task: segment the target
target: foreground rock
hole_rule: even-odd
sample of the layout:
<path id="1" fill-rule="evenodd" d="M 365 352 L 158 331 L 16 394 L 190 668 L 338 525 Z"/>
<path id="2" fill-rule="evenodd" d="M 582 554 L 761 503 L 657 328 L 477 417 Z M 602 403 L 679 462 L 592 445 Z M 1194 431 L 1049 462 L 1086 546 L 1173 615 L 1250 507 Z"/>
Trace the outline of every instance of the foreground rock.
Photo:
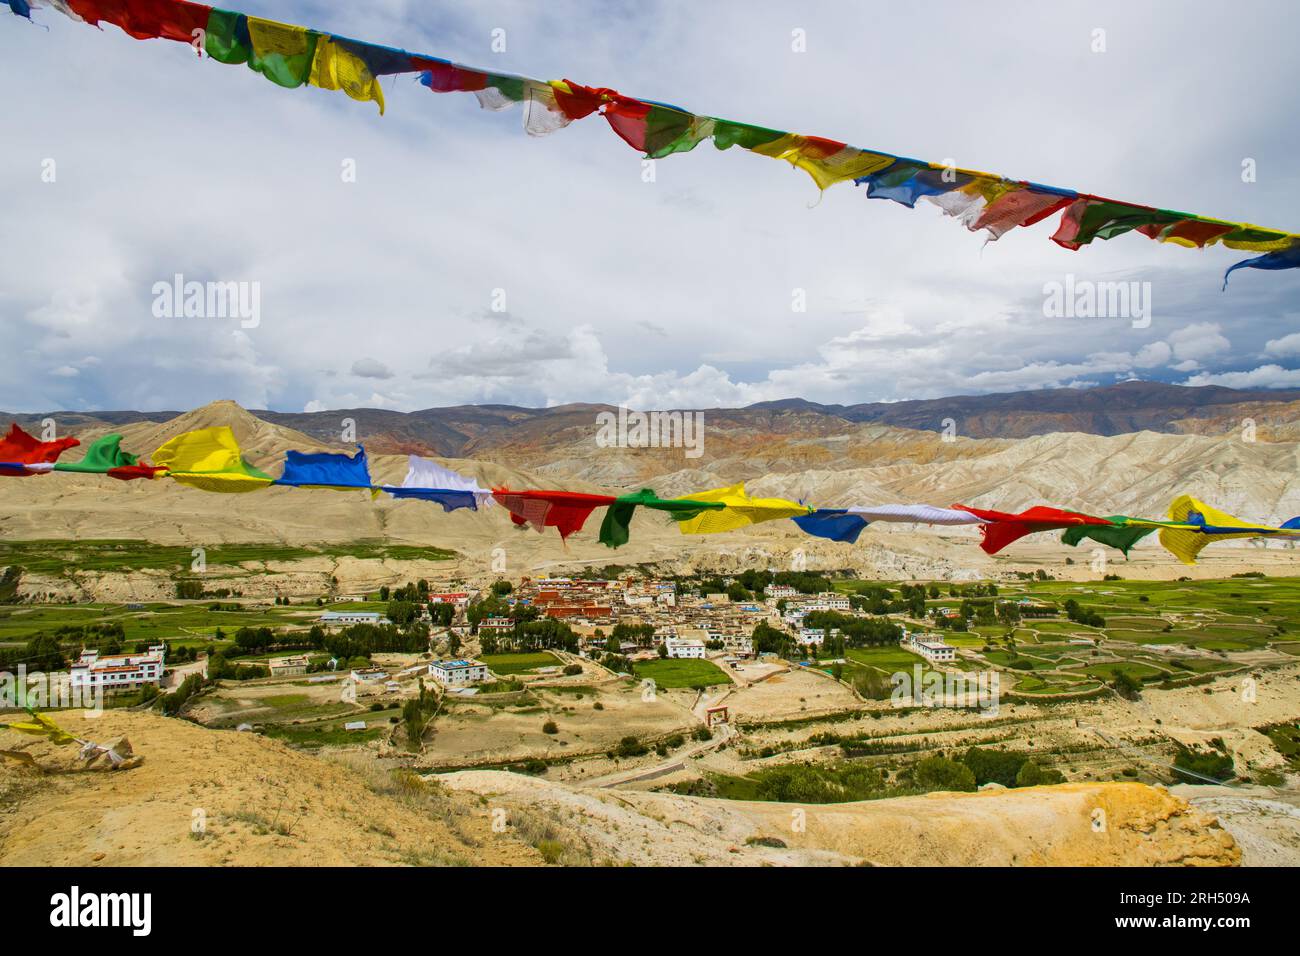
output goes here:
<path id="1" fill-rule="evenodd" d="M 12 865 L 537 865 L 545 862 L 653 865 L 1238 865 L 1242 852 L 1216 819 L 1163 790 L 1136 783 L 1079 784 L 974 793 L 951 793 L 838 805 L 804 805 L 716 800 L 657 793 L 582 788 L 500 771 L 464 771 L 423 783 L 413 772 L 383 768 L 365 751 L 312 755 L 250 733 L 216 730 L 151 714 L 115 711 L 92 720 L 67 712 L 56 716 L 61 727 L 82 738 L 115 743 L 127 736 L 139 764 L 109 772 L 87 767 L 76 748 L 0 730 L 0 748 L 29 755 L 31 761 L 0 764 L 0 861 Z"/>
<path id="2" fill-rule="evenodd" d="M 465 771 L 442 778 L 448 788 L 477 793 L 496 805 L 539 811 L 592 845 L 593 855 L 638 865 L 865 864 L 911 866 L 1076 866 L 1235 866 L 1242 857 L 1233 839 L 1214 819 L 1164 790 L 1137 783 L 1075 784 L 973 793 L 951 793 L 833 805 L 729 801 L 651 793 L 572 788 L 514 774 L 489 771 Z"/>
<path id="3" fill-rule="evenodd" d="M 513 834 L 493 834 L 487 812 L 469 807 L 410 776 L 377 770 L 372 764 L 347 765 L 292 750 L 281 743 L 248 733 L 209 730 L 183 720 L 117 711 L 89 720 L 68 712 L 54 715 L 59 726 L 80 737 L 109 743 L 128 735 L 134 752 L 147 758 L 132 768 L 106 772 L 85 766 L 75 746 L 59 746 L 0 729 L 0 748 L 30 754 L 32 763 L 0 762 L 0 861 L 7 865 L 48 866 L 77 865 L 130 866 L 193 865 L 420 865 L 439 864 L 522 865 L 542 863 L 540 854 Z"/>

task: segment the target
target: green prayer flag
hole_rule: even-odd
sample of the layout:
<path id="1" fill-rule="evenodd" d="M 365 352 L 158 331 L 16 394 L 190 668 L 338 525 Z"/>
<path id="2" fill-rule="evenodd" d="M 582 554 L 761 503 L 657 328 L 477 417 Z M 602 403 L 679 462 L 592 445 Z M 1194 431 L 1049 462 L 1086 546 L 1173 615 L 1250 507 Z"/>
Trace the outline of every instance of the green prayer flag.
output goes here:
<path id="1" fill-rule="evenodd" d="M 616 548 L 627 543 L 630 538 L 629 526 L 637 505 L 669 513 L 674 520 L 687 520 L 706 510 L 725 507 L 722 503 L 697 501 L 686 499 L 661 499 L 650 489 L 643 489 L 636 493 L 618 497 L 613 504 L 608 507 L 599 532 L 599 541 L 609 547 Z"/>
<path id="2" fill-rule="evenodd" d="M 79 462 L 56 462 L 53 469 L 57 471 L 104 474 L 111 469 L 137 465 L 137 457 L 121 450 L 119 445 L 123 437 L 119 434 L 106 434 L 98 439 L 87 448 L 84 456 Z"/>
<path id="3" fill-rule="evenodd" d="M 1072 546 L 1078 546 L 1086 537 L 1119 550 L 1127 556 L 1131 548 L 1139 541 L 1157 529 L 1155 526 L 1147 524 L 1140 525 L 1132 523 L 1133 519 L 1125 516 L 1110 516 L 1105 519 L 1111 522 L 1111 526 L 1095 525 L 1079 525 L 1066 529 L 1062 537 L 1062 543 Z"/>

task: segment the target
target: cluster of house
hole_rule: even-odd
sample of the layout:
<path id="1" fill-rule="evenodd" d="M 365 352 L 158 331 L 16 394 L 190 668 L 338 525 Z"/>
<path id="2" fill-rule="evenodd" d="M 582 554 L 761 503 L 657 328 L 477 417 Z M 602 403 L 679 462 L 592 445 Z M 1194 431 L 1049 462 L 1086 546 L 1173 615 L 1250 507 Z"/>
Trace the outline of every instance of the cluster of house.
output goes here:
<path id="1" fill-rule="evenodd" d="M 836 637 L 840 630 L 832 628 L 828 633 L 826 629 L 805 626 L 804 621 L 808 614 L 818 611 L 828 611 L 840 613 L 852 613 L 852 603 L 850 597 L 834 592 L 822 592 L 815 595 L 802 595 L 789 586 L 772 585 L 765 589 L 765 596 L 770 603 L 785 601 L 781 621 L 794 633 L 797 643 L 804 646 L 823 645 L 829 637 Z"/>
<path id="2" fill-rule="evenodd" d="M 705 657 L 709 645 L 723 645 L 734 654 L 751 654 L 749 637 L 758 621 L 771 618 L 772 608 L 759 603 L 734 603 L 724 594 L 712 594 L 704 597 L 679 595 L 674 582 L 658 580 L 624 580 L 553 578 L 525 580 L 505 599 L 510 606 L 534 606 L 546 617 L 562 620 L 579 636 L 585 654 L 597 656 L 606 652 L 608 635 L 617 624 L 648 625 L 650 635 L 640 643 L 624 642 L 619 649 L 625 656 L 653 655 L 661 643 L 672 657 Z M 478 625 L 479 635 L 504 637 L 515 628 L 514 618 L 508 614 L 485 617 Z"/>

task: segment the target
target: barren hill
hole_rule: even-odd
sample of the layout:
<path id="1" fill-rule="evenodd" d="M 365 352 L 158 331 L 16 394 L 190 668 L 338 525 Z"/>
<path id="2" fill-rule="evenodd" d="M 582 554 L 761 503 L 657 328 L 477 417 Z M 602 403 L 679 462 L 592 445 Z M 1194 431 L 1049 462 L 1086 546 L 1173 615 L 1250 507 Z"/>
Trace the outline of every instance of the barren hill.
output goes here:
<path id="1" fill-rule="evenodd" d="M 489 487 L 550 488 L 617 493 L 650 486 L 663 495 L 681 495 L 745 479 L 753 494 L 777 495 L 829 507 L 901 500 L 947 505 L 957 502 L 1014 511 L 1043 502 L 1092 513 L 1162 517 L 1173 497 L 1186 492 L 1255 521 L 1280 522 L 1300 514 L 1300 443 L 1246 441 L 1238 432 L 1222 436 L 1141 432 L 1113 437 L 1059 432 L 1020 440 L 956 438 L 874 424 L 843 423 L 845 434 L 797 421 L 804 412 L 775 414 L 761 435 L 727 419 L 708 426 L 703 456 L 690 460 L 678 449 L 597 448 L 591 409 L 570 409 L 567 427 L 554 434 L 536 426 L 535 444 L 517 444 L 476 459 L 438 459 Z M 614 551 L 595 542 L 600 513 L 569 543 L 513 525 L 501 507 L 447 514 L 434 504 L 355 492 L 274 487 L 239 497 L 207 493 L 168 481 L 119 483 L 98 475 L 56 474 L 0 482 L 0 538 L 131 538 L 194 546 L 254 542 L 316 545 L 368 540 L 451 549 L 465 556 L 456 573 L 485 572 L 497 549 L 506 550 L 509 574 L 588 564 L 659 563 L 664 570 L 722 569 L 785 564 L 794 548 L 802 549 L 811 567 L 855 567 L 865 574 L 930 577 L 979 576 L 995 565 L 976 548 L 972 530 L 873 526 L 854 548 L 806 537 L 791 522 L 779 521 L 721 536 L 682 536 L 662 514 L 637 512 L 630 545 Z M 285 450 L 351 450 L 258 418 L 232 402 L 217 402 L 163 423 L 139 422 L 120 426 L 126 449 L 145 455 L 182 430 L 213 425 L 230 425 L 253 464 L 279 475 Z M 372 475 L 380 482 L 399 483 L 407 468 L 404 455 L 372 454 Z M 1149 541 L 1139 546 L 1157 575 L 1183 574 L 1182 568 Z M 1249 564 L 1260 551 L 1226 542 L 1211 551 Z M 1066 552 L 1043 535 L 1043 549 L 1059 566 Z M 1012 561 L 1035 552 L 1028 540 L 1007 554 Z M 1275 545 L 1270 561 L 1284 556 Z"/>
<path id="2" fill-rule="evenodd" d="M 477 771 L 447 775 L 444 788 L 359 761 L 321 759 L 252 734 L 212 730 L 151 714 L 111 711 L 94 720 L 61 713 L 58 720 L 71 732 L 105 743 L 126 735 L 144 763 L 130 770 L 79 770 L 74 750 L 0 730 L 0 749 L 25 748 L 47 772 L 7 765 L 0 781 L 0 860 L 9 865 L 426 865 L 430 864 L 533 865 L 542 862 L 540 835 L 575 861 L 671 865 L 854 864 L 919 865 L 1236 865 L 1241 852 L 1214 819 L 1161 790 L 1138 784 L 1076 784 L 1002 792 L 951 794 L 835 805 L 745 803 L 637 792 L 580 789 L 505 772 Z M 500 833 L 493 828 L 494 813 L 508 824 Z"/>

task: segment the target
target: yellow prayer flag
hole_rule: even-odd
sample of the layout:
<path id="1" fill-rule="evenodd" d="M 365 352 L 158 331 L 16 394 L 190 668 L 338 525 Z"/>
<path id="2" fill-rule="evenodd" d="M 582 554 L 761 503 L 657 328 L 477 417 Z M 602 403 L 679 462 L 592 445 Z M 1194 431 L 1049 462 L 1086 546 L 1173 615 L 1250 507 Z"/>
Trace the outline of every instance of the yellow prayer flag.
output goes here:
<path id="1" fill-rule="evenodd" d="M 256 55 L 262 57 L 269 55 L 279 55 L 288 57 L 302 55 L 308 51 L 309 35 L 307 28 L 248 16 L 247 21 L 249 35 Z"/>
<path id="2" fill-rule="evenodd" d="M 77 738 L 58 727 L 52 720 L 34 711 L 28 710 L 30 719 L 12 723 L 0 724 L 0 728 L 9 729 L 32 736 L 38 736 L 45 737 L 55 744 L 60 745 L 79 742 Z"/>
<path id="3" fill-rule="evenodd" d="M 1188 528 L 1200 526 L 1188 522 L 1189 514 L 1196 513 L 1202 517 L 1205 525 L 1217 528 L 1242 528 L 1241 532 L 1212 533 L 1208 534 L 1198 530 L 1186 530 L 1170 528 L 1162 528 L 1159 533 L 1161 544 L 1180 561 L 1189 565 L 1195 564 L 1196 558 L 1200 551 L 1210 543 L 1217 540 L 1249 538 L 1276 533 L 1291 535 L 1297 533 L 1289 529 L 1275 529 L 1249 523 L 1205 504 L 1187 494 L 1175 498 L 1169 509 L 1169 520 L 1186 524 Z"/>
<path id="4" fill-rule="evenodd" d="M 838 182 L 859 178 L 879 171 L 894 162 L 894 157 L 850 147 L 846 147 L 828 155 L 822 155 L 823 147 L 798 134 L 786 134 L 770 142 L 751 147 L 751 151 L 773 158 L 782 159 L 807 172 L 821 191 Z"/>
<path id="5" fill-rule="evenodd" d="M 743 482 L 727 487 L 682 496 L 686 500 L 719 502 L 727 506 L 722 509 L 709 509 L 692 518 L 678 524 L 683 534 L 697 534 L 718 533 L 733 530 L 755 523 L 811 513 L 812 509 L 794 502 L 777 498 L 751 498 L 745 492 Z"/>
<path id="6" fill-rule="evenodd" d="M 331 38 L 321 38 L 317 45 L 309 82 L 314 86 L 329 90 L 342 90 L 354 100 L 377 102 L 381 116 L 385 108 L 382 86 L 362 59 L 341 46 Z"/>
<path id="7" fill-rule="evenodd" d="M 203 490 L 221 492 L 244 492 L 258 490 L 272 483 L 272 479 L 243 460 L 239 446 L 229 426 L 219 426 L 185 433 L 170 440 L 156 450 L 151 458 L 154 464 L 167 469 L 170 477 L 180 482 Z"/>

